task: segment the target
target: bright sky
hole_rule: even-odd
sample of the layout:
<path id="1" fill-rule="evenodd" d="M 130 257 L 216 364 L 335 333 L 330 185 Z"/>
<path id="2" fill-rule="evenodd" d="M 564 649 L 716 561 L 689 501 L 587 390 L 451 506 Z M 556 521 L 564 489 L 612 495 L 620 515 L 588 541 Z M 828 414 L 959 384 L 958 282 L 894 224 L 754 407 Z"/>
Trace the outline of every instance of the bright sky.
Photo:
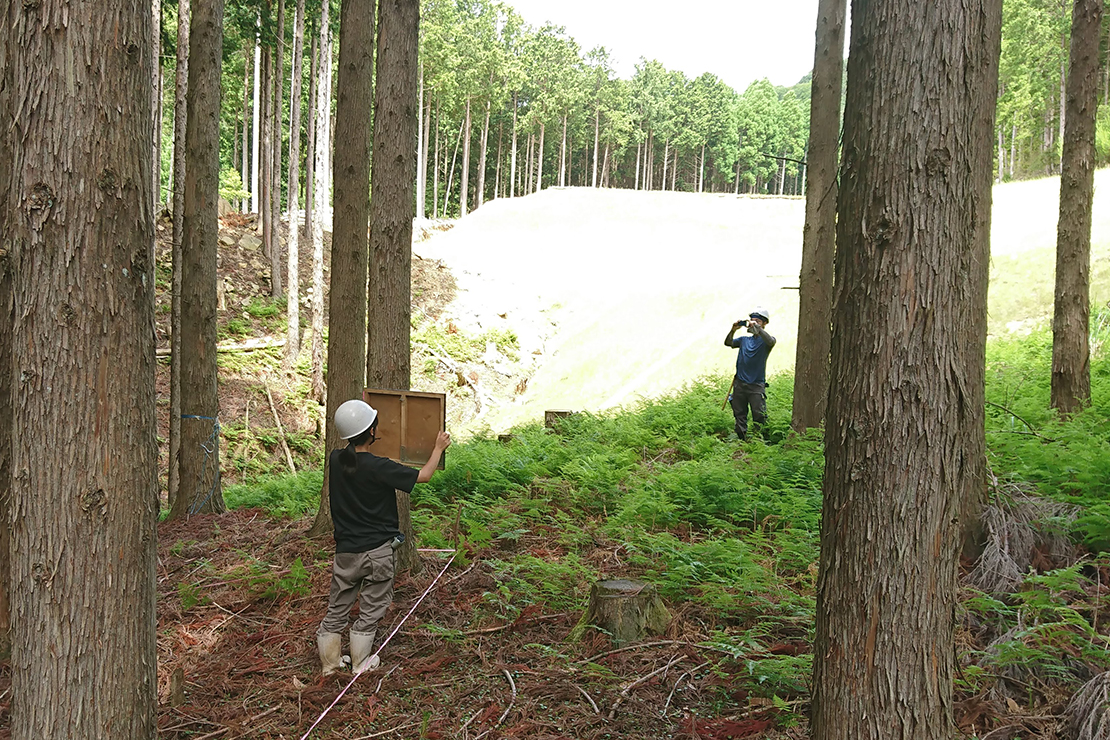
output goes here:
<path id="1" fill-rule="evenodd" d="M 740 93 L 753 81 L 767 76 L 774 85 L 792 85 L 812 69 L 818 0 L 686 0 L 663 2 L 648 0 L 506 0 L 531 26 L 538 27 L 548 21 L 563 26 L 585 52 L 601 44 L 609 50 L 620 78 L 630 78 L 640 57 L 659 60 L 666 68 L 682 70 L 691 79 L 707 71 L 716 74 Z"/>

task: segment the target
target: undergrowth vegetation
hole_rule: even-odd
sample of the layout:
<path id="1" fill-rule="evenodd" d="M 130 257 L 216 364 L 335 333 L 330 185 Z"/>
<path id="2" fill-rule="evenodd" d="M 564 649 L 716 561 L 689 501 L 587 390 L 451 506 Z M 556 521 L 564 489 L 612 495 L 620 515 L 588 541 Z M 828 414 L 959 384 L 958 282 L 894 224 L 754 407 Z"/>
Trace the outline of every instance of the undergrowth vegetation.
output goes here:
<path id="1" fill-rule="evenodd" d="M 611 415 L 576 414 L 551 431 L 537 424 L 518 427 L 509 438 L 476 438 L 450 447 L 446 468 L 414 493 L 414 524 L 424 547 L 457 547 L 463 568 L 480 558 L 490 567 L 491 583 L 473 611 L 475 625 L 488 616 L 512 620 L 538 608 L 546 613 L 582 611 L 595 579 L 632 576 L 650 581 L 705 645 L 743 663 L 744 691 L 776 701 L 787 723 L 809 690 L 824 456 L 819 432 L 798 435 L 789 431 L 791 377 L 778 376 L 769 388 L 770 421 L 763 440 L 736 442 L 730 410 L 723 407 L 727 378 L 704 378 L 671 395 Z M 986 695 L 1012 700 L 1030 708 L 1050 705 L 1098 672 L 1110 670 L 1110 644 L 1103 633 L 1102 596 L 1110 577 L 1110 516 L 1110 367 L 1104 348 L 1110 322 L 1095 319 L 1092 366 L 1093 404 L 1072 419 L 1062 420 L 1048 409 L 1052 337 L 1047 332 L 992 341 L 987 354 L 988 452 L 996 508 L 1013 490 L 1068 506 L 1079 515 L 1056 521 L 1053 531 L 1079 548 L 1062 557 L 1035 543 L 1009 591 L 991 592 L 965 585 L 960 611 L 959 690 L 964 698 Z M 309 516 L 318 504 L 319 471 L 227 488 L 229 506 L 257 506 L 279 516 Z"/>

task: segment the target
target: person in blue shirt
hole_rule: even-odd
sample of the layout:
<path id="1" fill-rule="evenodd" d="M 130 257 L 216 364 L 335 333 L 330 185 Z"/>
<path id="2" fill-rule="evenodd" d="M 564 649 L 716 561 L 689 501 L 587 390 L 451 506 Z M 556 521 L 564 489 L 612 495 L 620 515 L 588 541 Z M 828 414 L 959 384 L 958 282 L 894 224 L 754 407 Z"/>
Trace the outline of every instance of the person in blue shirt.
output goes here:
<path id="1" fill-rule="evenodd" d="M 754 428 L 761 429 L 766 423 L 766 364 L 768 356 L 776 343 L 775 338 L 764 330 L 769 321 L 769 315 L 766 309 L 758 308 L 750 314 L 748 321 L 740 320 L 734 323 L 725 338 L 725 346 L 738 349 L 735 377 L 729 400 L 735 419 L 735 431 L 740 440 L 746 440 L 748 429 L 748 409 L 750 408 Z M 746 327 L 750 336 L 734 337 L 740 327 Z"/>

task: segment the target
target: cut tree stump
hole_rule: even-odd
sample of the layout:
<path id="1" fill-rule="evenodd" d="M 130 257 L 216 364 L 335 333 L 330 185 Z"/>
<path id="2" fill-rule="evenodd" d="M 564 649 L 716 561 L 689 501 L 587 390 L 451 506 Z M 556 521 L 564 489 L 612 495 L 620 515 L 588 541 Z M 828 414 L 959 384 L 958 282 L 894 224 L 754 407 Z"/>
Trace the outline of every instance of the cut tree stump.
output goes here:
<path id="1" fill-rule="evenodd" d="M 658 594 L 654 585 L 630 580 L 620 579 L 599 581 L 592 585 L 588 609 L 579 626 L 593 625 L 609 633 L 615 645 L 619 646 L 641 640 L 648 634 L 661 635 L 670 623 L 671 616 Z"/>
<path id="2" fill-rule="evenodd" d="M 557 430 L 561 420 L 574 416 L 576 412 L 572 410 L 563 409 L 545 410 L 545 428 Z"/>

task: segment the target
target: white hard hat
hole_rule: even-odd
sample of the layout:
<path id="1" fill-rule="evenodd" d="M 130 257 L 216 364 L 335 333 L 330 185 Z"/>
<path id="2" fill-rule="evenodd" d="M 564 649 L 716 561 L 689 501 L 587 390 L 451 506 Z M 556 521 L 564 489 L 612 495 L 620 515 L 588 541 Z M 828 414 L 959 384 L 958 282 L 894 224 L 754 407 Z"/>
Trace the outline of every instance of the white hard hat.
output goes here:
<path id="1" fill-rule="evenodd" d="M 370 428 L 377 418 L 378 412 L 363 400 L 354 399 L 345 402 L 336 410 L 334 420 L 341 439 L 347 440 L 360 434 Z"/>
<path id="2" fill-rule="evenodd" d="M 761 318 L 765 323 L 769 323 L 769 313 L 765 308 L 761 307 L 757 307 L 748 315 L 752 318 Z"/>

